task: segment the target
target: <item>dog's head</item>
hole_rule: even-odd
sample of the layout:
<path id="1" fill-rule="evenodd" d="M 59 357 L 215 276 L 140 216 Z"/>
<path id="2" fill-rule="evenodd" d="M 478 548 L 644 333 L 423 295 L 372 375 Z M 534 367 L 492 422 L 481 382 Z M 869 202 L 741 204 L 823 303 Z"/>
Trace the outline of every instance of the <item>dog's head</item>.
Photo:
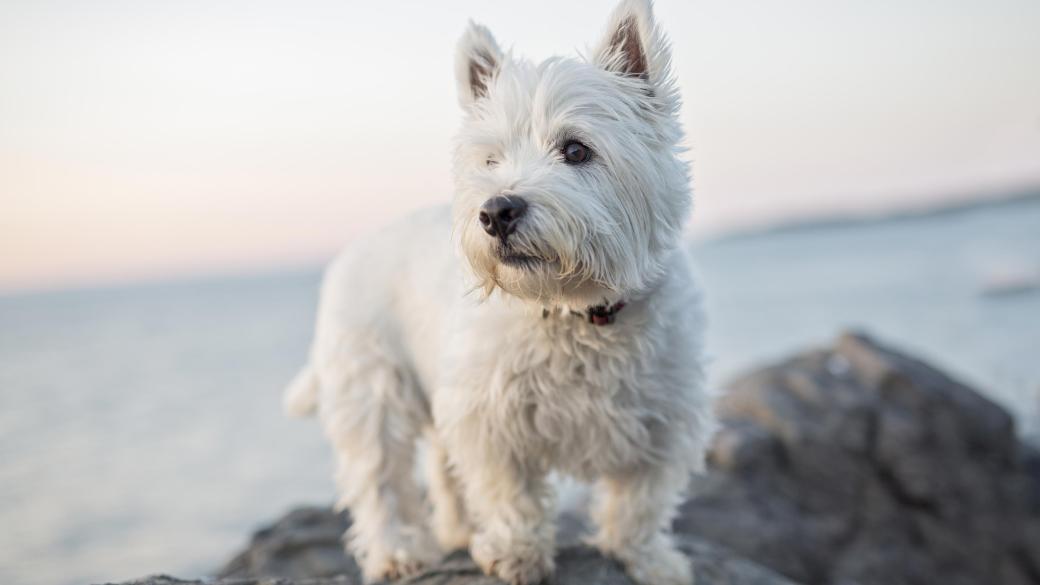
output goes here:
<path id="1" fill-rule="evenodd" d="M 455 156 L 456 193 L 453 210 L 455 235 L 480 287 L 489 294 L 497 287 L 510 294 L 548 304 L 583 306 L 615 301 L 650 287 L 660 274 L 664 257 L 676 244 L 690 204 L 687 167 L 680 159 L 682 131 L 677 119 L 679 98 L 670 67 L 669 46 L 653 20 L 650 0 L 623 0 L 611 17 L 603 38 L 586 59 L 553 58 L 536 65 L 501 51 L 487 28 L 472 23 L 458 44 L 456 66 L 458 90 L 465 117 Z"/>

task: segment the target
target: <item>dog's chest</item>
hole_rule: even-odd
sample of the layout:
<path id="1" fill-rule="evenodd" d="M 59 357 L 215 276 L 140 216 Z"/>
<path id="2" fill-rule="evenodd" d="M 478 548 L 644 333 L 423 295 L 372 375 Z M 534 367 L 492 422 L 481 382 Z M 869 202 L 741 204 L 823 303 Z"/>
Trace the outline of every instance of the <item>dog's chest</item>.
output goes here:
<path id="1" fill-rule="evenodd" d="M 591 325 L 553 327 L 550 322 L 546 327 L 515 333 L 513 349 L 498 360 L 482 400 L 482 418 L 489 436 L 513 444 L 519 456 L 532 459 L 545 466 L 580 476 L 587 476 L 629 467 L 654 454 L 655 428 L 663 418 L 653 397 L 660 393 L 659 378 L 653 370 L 654 354 L 646 340 L 619 330 L 600 330 Z"/>

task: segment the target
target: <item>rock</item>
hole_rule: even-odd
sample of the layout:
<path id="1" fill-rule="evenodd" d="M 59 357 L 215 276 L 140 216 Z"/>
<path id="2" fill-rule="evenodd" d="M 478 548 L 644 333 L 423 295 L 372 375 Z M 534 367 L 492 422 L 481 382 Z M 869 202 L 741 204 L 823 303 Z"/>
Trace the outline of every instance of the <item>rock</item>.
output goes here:
<path id="1" fill-rule="evenodd" d="M 356 563 L 342 551 L 341 536 L 350 522 L 346 514 L 338 514 L 327 508 L 302 508 L 293 511 L 272 525 L 256 533 L 247 549 L 232 559 L 218 574 L 221 585 L 252 585 L 257 578 L 284 578 L 278 585 L 323 585 L 327 584 L 356 585 L 361 584 Z M 565 516 L 561 521 L 559 539 L 561 546 L 557 556 L 557 570 L 553 581 L 554 585 L 633 585 L 618 564 L 601 556 L 594 550 L 577 544 L 584 524 L 580 518 Z M 691 536 L 683 536 L 679 545 L 691 558 L 700 585 L 794 585 L 792 582 L 753 562 L 739 558 L 717 546 Z M 438 565 L 407 581 L 411 585 L 501 585 L 499 581 L 486 577 L 465 553 L 455 553 Z M 177 585 L 176 581 L 144 581 L 139 585 Z M 339 581 L 327 580 L 341 574 Z"/>
<path id="2" fill-rule="evenodd" d="M 709 468 L 675 522 L 678 542 L 691 559 L 699 585 L 988 585 L 1040 585 L 1040 454 L 1016 437 L 1012 419 L 1006 412 L 971 389 L 923 363 L 881 346 L 862 334 L 845 334 L 833 345 L 751 373 L 735 381 L 718 406 L 723 425 L 709 455 Z M 350 519 L 325 508 L 303 508 L 255 534 L 249 547 L 234 558 L 209 585 L 359 585 L 357 565 L 341 551 L 340 538 Z M 583 519 L 568 515 L 560 521 L 558 568 L 553 585 L 632 585 L 617 564 L 578 544 Z M 456 553 L 435 567 L 406 581 L 410 585 L 493 585 L 464 553 Z M 198 582 L 155 577 L 125 585 L 202 585 Z"/>
<path id="3" fill-rule="evenodd" d="M 680 538 L 680 547 L 691 558 L 698 585 L 798 585 L 748 560 L 739 558 L 717 546 L 694 538 Z M 339 549 L 340 562 L 348 569 L 344 575 L 317 577 L 305 574 L 285 575 L 267 575 L 249 574 L 246 566 L 239 563 L 240 554 L 228 568 L 238 572 L 238 576 L 226 576 L 215 581 L 186 581 L 163 576 L 156 576 L 121 584 L 126 585 L 362 585 L 356 573 L 356 565 Z M 603 557 L 588 547 L 572 545 L 563 547 L 557 553 L 557 569 L 552 581 L 553 585 L 634 585 L 617 563 Z M 451 555 L 435 567 L 401 582 L 411 585 L 502 585 L 500 581 L 485 576 L 466 553 L 460 552 Z M 288 572 L 306 567 L 306 562 L 293 562 L 291 551 L 274 546 L 266 549 L 281 559 L 268 564 L 260 551 L 254 551 L 251 555 L 254 560 L 262 560 L 258 567 L 272 567 Z M 280 541 L 284 543 L 294 540 L 292 523 L 286 517 L 265 531 L 268 538 L 281 530 Z M 321 523 L 331 523 L 340 517 L 329 510 L 304 509 L 290 513 L 290 517 L 302 514 L 315 518 L 323 516 Z M 296 547 L 296 554 L 307 555 L 306 547 Z"/>
<path id="4" fill-rule="evenodd" d="M 119 585 L 203 585 L 203 582 L 198 580 L 183 580 L 163 575 L 157 575 L 141 579 L 125 582 Z M 111 585 L 113 584 L 104 584 Z"/>
<path id="5" fill-rule="evenodd" d="M 347 576 L 342 576 L 323 578 L 293 580 L 269 577 L 234 579 L 222 579 L 217 581 L 205 580 L 184 580 L 162 575 L 157 575 L 118 584 L 105 584 L 109 585 L 357 585 L 359 582 Z"/>
<path id="6" fill-rule="evenodd" d="M 723 424 L 709 457 L 710 472 L 676 521 L 677 531 L 697 534 L 808 585 L 897 585 L 1040 584 L 1040 469 L 1036 452 L 1016 438 L 1010 415 L 971 389 L 923 363 L 883 347 L 861 334 L 845 334 L 829 349 L 804 354 L 735 380 L 718 408 Z"/>
<path id="7" fill-rule="evenodd" d="M 218 573 L 218 577 L 280 577 L 284 578 L 323 577 L 346 575 L 354 582 L 360 582 L 358 565 L 343 552 L 342 536 L 351 523 L 346 513 L 335 513 L 329 508 L 308 507 L 294 510 L 272 525 L 255 533 L 249 546 L 235 557 Z"/>

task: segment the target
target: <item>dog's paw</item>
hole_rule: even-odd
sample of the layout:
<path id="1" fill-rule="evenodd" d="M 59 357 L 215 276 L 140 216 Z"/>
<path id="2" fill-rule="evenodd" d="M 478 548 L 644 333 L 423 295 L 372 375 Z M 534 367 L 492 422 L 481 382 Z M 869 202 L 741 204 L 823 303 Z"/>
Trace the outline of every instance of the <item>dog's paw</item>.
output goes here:
<path id="1" fill-rule="evenodd" d="M 534 585 L 545 582 L 554 569 L 552 544 L 540 542 L 535 540 L 525 541 L 498 542 L 481 535 L 474 536 L 471 554 L 475 561 L 487 575 L 497 578 L 510 585 Z"/>
<path id="2" fill-rule="evenodd" d="M 486 575 L 495 577 L 511 585 L 537 585 L 545 582 L 554 569 L 552 558 L 538 553 L 531 552 L 518 554 L 513 553 L 492 559 L 486 559 L 479 563 Z"/>
<path id="3" fill-rule="evenodd" d="M 676 548 L 668 536 L 658 533 L 651 541 L 636 545 L 621 546 L 616 542 L 609 544 L 599 536 L 586 541 L 586 543 L 599 549 L 602 554 L 620 561 L 629 577 L 640 585 L 693 585 L 694 581 L 690 559 Z"/>
<path id="4" fill-rule="evenodd" d="M 690 561 L 684 554 L 669 545 L 665 545 L 621 551 L 613 551 L 612 555 L 622 562 L 628 575 L 637 583 L 641 585 L 693 585 L 694 581 Z"/>
<path id="5" fill-rule="evenodd" d="M 366 562 L 363 570 L 366 583 L 385 582 L 392 581 L 416 574 L 423 570 L 427 565 L 426 561 L 414 558 L 403 558 L 389 557 L 372 562 Z"/>
<path id="6" fill-rule="evenodd" d="M 392 581 L 413 575 L 420 572 L 437 561 L 437 555 L 431 550 L 425 548 L 419 549 L 398 548 L 391 550 L 373 551 L 362 556 L 360 563 L 365 582 L 371 583 Z"/>

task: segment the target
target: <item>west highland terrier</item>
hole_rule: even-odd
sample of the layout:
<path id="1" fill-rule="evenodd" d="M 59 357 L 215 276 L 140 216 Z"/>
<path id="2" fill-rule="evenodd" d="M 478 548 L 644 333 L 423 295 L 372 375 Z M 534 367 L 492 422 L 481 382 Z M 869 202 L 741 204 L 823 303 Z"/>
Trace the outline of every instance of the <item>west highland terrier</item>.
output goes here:
<path id="1" fill-rule="evenodd" d="M 554 571 L 554 510 L 550 472 L 573 476 L 595 485 L 593 545 L 621 562 L 634 580 L 644 585 L 689 585 L 691 566 L 670 538 L 670 522 L 692 473 L 700 467 L 713 424 L 702 370 L 700 293 L 679 240 L 691 200 L 678 120 L 680 98 L 670 68 L 669 44 L 653 21 L 650 0 L 622 0 L 598 45 L 583 59 L 552 58 L 537 65 L 502 51 L 486 28 L 472 23 L 458 44 L 455 71 L 464 119 L 454 160 L 454 205 L 418 214 L 351 245 L 328 267 L 309 362 L 286 393 L 286 408 L 295 415 L 316 411 L 335 450 L 339 501 L 353 516 L 348 545 L 369 581 L 391 579 L 418 571 L 447 551 L 467 548 L 484 572 L 513 585 L 531 585 Z M 429 514 L 413 470 L 417 440 L 427 440 Z"/>

